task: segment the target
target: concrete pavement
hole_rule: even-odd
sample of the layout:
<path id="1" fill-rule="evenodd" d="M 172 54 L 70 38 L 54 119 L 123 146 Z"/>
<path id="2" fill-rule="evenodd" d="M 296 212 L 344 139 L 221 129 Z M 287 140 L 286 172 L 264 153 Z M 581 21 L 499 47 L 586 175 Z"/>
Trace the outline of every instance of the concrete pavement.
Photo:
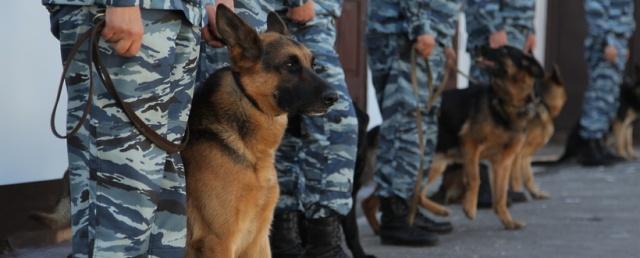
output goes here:
<path id="1" fill-rule="evenodd" d="M 541 257 L 556 258 L 589 257 L 622 258 L 640 257 L 640 162 L 632 162 L 611 167 L 586 169 L 574 165 L 561 168 L 554 168 L 536 176 L 541 188 L 552 194 L 552 199 L 513 205 L 510 210 L 515 218 L 527 223 L 526 228 L 520 231 L 505 231 L 491 210 L 480 210 L 475 221 L 470 221 L 465 218 L 459 205 L 452 206 L 453 214 L 450 218 L 456 228 L 453 233 L 440 237 L 440 246 L 428 248 L 415 248 L 384 246 L 379 244 L 379 240 L 372 232 L 363 217 L 359 220 L 362 240 L 366 250 L 380 258 L 457 257 L 463 258 L 478 257 L 486 258 L 503 257 Z M 0 257 L 41 258 L 46 257 L 64 257 L 69 251 L 68 243 L 56 246 L 27 250 L 18 250 L 13 254 Z"/>

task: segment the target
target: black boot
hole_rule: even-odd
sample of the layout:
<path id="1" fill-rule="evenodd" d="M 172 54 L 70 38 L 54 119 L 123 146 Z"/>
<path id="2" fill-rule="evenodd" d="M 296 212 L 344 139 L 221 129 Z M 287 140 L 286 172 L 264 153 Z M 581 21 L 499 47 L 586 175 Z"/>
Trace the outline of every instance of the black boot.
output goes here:
<path id="1" fill-rule="evenodd" d="M 425 231 L 434 233 L 439 234 L 445 234 L 449 233 L 453 231 L 453 225 L 449 222 L 437 222 L 424 215 L 417 211 L 416 217 L 413 225 Z"/>
<path id="2" fill-rule="evenodd" d="M 299 258 L 303 256 L 304 250 L 302 246 L 302 243 L 299 225 L 300 221 L 301 213 L 297 212 L 287 212 L 275 215 L 272 224 L 272 228 L 270 236 L 270 242 L 272 254 L 272 257 L 277 258 Z"/>
<path id="3" fill-rule="evenodd" d="M 581 150 L 580 155 L 578 158 L 579 163 L 584 166 L 607 166 L 613 164 L 613 160 L 607 157 L 605 153 L 600 139 L 585 139 L 585 148 Z"/>
<path id="4" fill-rule="evenodd" d="M 342 242 L 342 231 L 340 225 L 340 220 L 337 214 L 326 218 L 314 219 L 305 219 L 304 223 L 306 235 L 305 241 L 306 245 L 304 255 L 305 258 L 350 258 L 343 249 L 341 244 Z"/>
<path id="5" fill-rule="evenodd" d="M 508 193 L 508 199 L 515 203 L 520 203 L 527 202 L 528 200 L 525 193 L 521 191 L 515 191 L 509 190 Z"/>
<path id="6" fill-rule="evenodd" d="M 438 243 L 438 239 L 435 234 L 425 231 L 415 226 L 410 226 L 408 222 L 409 208 L 405 200 L 397 197 L 389 197 L 387 198 L 380 198 L 381 205 L 380 209 L 382 213 L 381 218 L 380 235 L 382 244 L 393 245 L 422 246 L 433 246 Z"/>

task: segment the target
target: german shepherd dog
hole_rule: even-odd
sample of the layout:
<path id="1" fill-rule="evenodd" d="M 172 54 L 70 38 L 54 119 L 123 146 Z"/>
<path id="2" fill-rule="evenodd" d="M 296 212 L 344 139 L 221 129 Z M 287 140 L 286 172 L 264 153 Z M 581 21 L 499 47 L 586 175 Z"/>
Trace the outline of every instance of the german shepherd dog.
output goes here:
<path id="1" fill-rule="evenodd" d="M 544 199 L 550 197 L 547 193 L 540 190 L 533 177 L 531 165 L 533 156 L 535 152 L 544 146 L 554 133 L 554 126 L 553 119 L 557 117 L 562 109 L 567 99 L 564 83 L 557 66 L 554 66 L 553 70 L 545 76 L 545 79 L 540 81 L 537 94 L 539 98 L 536 104 L 536 109 L 534 117 L 529 123 L 527 127 L 527 134 L 525 143 L 513 162 L 511 174 L 510 189 L 517 192 L 521 192 L 523 184 L 534 199 Z M 448 166 L 443 176 L 443 180 L 439 190 L 431 199 L 443 204 L 456 203 L 461 201 L 465 188 L 463 177 L 463 170 L 461 164 L 454 164 Z"/>
<path id="2" fill-rule="evenodd" d="M 220 5 L 217 10 L 216 23 L 218 34 L 230 51 L 231 66 L 217 71 L 196 91 L 189 120 L 190 140 L 182 154 L 185 165 L 187 184 L 188 233 L 186 257 L 271 257 L 268 234 L 279 192 L 278 182 L 274 163 L 275 153 L 287 126 L 287 114 L 322 115 L 337 101 L 338 95 L 313 70 L 313 57 L 310 51 L 290 37 L 284 23 L 275 13 L 270 13 L 267 20 L 268 28 L 267 32 L 259 34 L 226 7 Z"/>
<path id="3" fill-rule="evenodd" d="M 626 76 L 620 90 L 620 106 L 616 116 L 611 126 L 612 134 L 609 138 L 610 145 L 612 145 L 617 154 L 628 160 L 638 159 L 633 146 L 633 129 L 634 123 L 638 118 L 640 111 L 640 65 L 636 64 L 634 71 L 635 73 L 629 74 Z"/>
<path id="4" fill-rule="evenodd" d="M 640 114 L 640 65 L 635 65 L 634 69 L 628 71 L 621 86 L 619 98 L 620 104 L 615 118 L 611 123 L 610 128 L 611 132 L 606 136 L 608 145 L 612 146 L 617 155 L 625 159 L 630 160 L 637 158 L 633 145 L 633 129 L 634 123 L 638 118 L 638 114 Z M 579 122 L 576 123 L 567 139 L 564 152 L 559 159 L 550 161 L 535 162 L 536 165 L 550 166 L 557 165 L 574 160 L 578 157 L 582 149 L 586 147 L 586 143 L 579 135 Z"/>
<path id="5" fill-rule="evenodd" d="M 523 183 L 533 199 L 544 199 L 549 198 L 549 194 L 540 190 L 534 179 L 532 171 L 532 163 L 533 155 L 546 144 L 553 135 L 555 129 L 554 124 L 554 119 L 558 116 L 567 100 L 567 96 L 564 83 L 558 67 L 554 66 L 553 70 L 549 73 L 541 83 L 539 95 L 539 101 L 537 101 L 535 115 L 529 123 L 527 127 L 527 134 L 524 146 L 517 155 L 512 165 L 510 189 L 515 192 L 522 192 Z"/>
<path id="6" fill-rule="evenodd" d="M 491 162 L 493 175 L 491 184 L 494 209 L 506 229 L 521 229 L 524 224 L 512 219 L 507 207 L 506 198 L 513 161 L 523 146 L 527 136 L 526 128 L 536 111 L 534 88 L 536 80 L 544 77 L 543 69 L 536 59 L 516 48 L 507 46 L 497 49 L 481 48 L 479 61 L 491 75 L 492 80 L 490 85 L 470 87 L 462 90 L 448 90 L 443 92 L 441 112 L 439 118 L 438 141 L 436 154 L 432 162 L 426 185 L 421 188 L 420 199 L 421 206 L 437 215 L 448 216 L 451 211 L 430 199 L 427 195 L 429 185 L 441 176 L 450 163 L 457 162 L 464 164 L 462 173 L 465 180 L 463 206 L 466 216 L 471 219 L 475 219 L 479 186 L 479 165 L 481 159 L 487 159 Z M 375 215 L 380 202 L 373 194 L 362 202 L 364 212 L 375 233 L 380 228 Z"/>
<path id="7" fill-rule="evenodd" d="M 477 199 L 480 182 L 479 173 L 480 159 L 488 159 L 491 163 L 492 176 L 491 183 L 494 210 L 506 229 L 520 229 L 525 225 L 513 219 L 507 208 L 507 193 L 513 161 L 524 145 L 527 135 L 526 130 L 529 123 L 535 114 L 534 89 L 535 81 L 544 76 L 543 69 L 536 59 L 514 47 L 507 46 L 496 49 L 480 48 L 481 63 L 492 77 L 490 85 L 458 90 L 444 91 L 442 98 L 442 106 L 439 121 L 439 128 L 437 150 L 429 172 L 428 183 L 423 186 L 420 198 L 420 205 L 438 215 L 446 216 L 450 213 L 448 209 L 430 200 L 426 194 L 428 190 L 427 186 L 442 174 L 450 162 L 459 161 L 463 164 L 466 187 L 463 202 L 463 210 L 468 218 L 474 219 L 477 211 Z"/>

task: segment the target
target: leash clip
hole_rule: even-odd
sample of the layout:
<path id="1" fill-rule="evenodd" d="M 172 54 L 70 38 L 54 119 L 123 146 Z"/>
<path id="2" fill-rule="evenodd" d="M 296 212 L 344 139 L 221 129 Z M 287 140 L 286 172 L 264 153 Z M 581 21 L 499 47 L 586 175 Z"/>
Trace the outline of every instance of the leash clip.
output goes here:
<path id="1" fill-rule="evenodd" d="M 93 21 L 94 25 L 99 23 L 104 20 L 104 16 L 105 16 L 104 10 L 99 10 L 93 18 L 92 23 Z"/>

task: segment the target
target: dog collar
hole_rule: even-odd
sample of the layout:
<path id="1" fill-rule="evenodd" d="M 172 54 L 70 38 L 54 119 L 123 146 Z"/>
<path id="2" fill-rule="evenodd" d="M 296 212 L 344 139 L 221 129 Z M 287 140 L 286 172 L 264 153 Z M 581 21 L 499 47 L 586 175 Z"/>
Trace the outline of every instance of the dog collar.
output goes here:
<path id="1" fill-rule="evenodd" d="M 240 79 L 240 76 L 238 72 L 232 71 L 232 75 L 235 83 L 243 94 L 256 109 L 263 113 L 265 112 L 259 107 L 259 106 L 257 102 L 253 97 L 248 94 L 247 93 L 245 88 Z"/>

